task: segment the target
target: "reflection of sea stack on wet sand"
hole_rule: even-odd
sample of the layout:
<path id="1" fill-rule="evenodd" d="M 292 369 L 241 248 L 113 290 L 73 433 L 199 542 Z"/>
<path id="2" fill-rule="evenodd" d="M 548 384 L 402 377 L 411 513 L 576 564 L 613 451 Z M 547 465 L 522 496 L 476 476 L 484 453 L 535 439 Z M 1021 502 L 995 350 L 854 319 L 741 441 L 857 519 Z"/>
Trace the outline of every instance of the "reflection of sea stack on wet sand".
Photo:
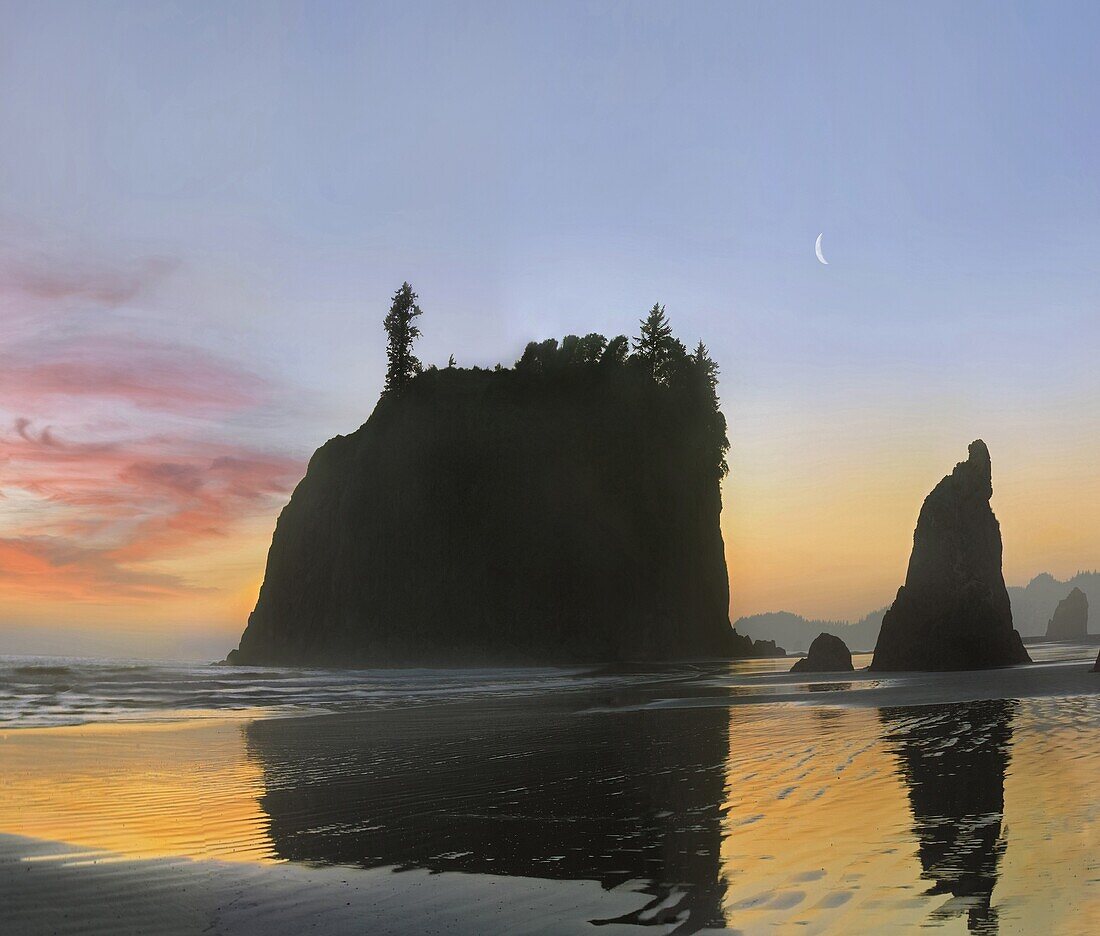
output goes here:
<path id="1" fill-rule="evenodd" d="M 924 502 L 917 523 L 906 581 L 884 619 L 870 669 L 880 671 L 917 670 L 931 671 L 977 669 L 1031 662 L 1018 633 L 1013 627 L 1011 607 L 1002 572 L 1002 543 L 999 525 L 989 504 L 992 493 L 990 454 L 984 442 L 978 439 L 969 446 L 969 457 L 938 483 Z"/>
<path id="2" fill-rule="evenodd" d="M 894 748 L 908 790 L 923 877 L 931 883 L 928 895 L 948 895 L 949 899 L 935 911 L 934 918 L 945 920 L 966 914 L 970 933 L 996 933 L 997 909 L 992 906 L 992 895 L 998 879 L 1003 851 L 1004 783 L 1011 745 L 1016 703 L 1005 699 L 912 709 L 882 709 L 880 715 L 890 746 Z"/>

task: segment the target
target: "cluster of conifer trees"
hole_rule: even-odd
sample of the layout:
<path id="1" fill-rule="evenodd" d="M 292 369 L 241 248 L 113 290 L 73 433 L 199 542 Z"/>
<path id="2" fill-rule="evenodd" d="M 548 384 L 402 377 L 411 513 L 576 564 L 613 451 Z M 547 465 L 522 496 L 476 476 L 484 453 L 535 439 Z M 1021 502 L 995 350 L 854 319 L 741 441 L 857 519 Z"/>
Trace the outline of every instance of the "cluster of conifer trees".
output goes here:
<path id="1" fill-rule="evenodd" d="M 565 376 L 579 368 L 595 368 L 601 371 L 624 370 L 682 399 L 694 419 L 702 416 L 707 447 L 712 454 L 714 467 L 721 477 L 728 473 L 726 422 L 719 408 L 717 389 L 719 368 L 700 339 L 693 353 L 674 335 L 663 305 L 656 303 L 640 323 L 639 335 L 632 340 L 623 334 L 608 340 L 601 334 L 566 335 L 560 343 L 554 338 L 528 344 L 512 372 L 518 376 L 569 379 Z M 396 292 L 383 323 L 387 334 L 387 367 L 384 396 L 399 395 L 425 368 L 413 352 L 413 343 L 422 334 L 415 321 L 422 313 L 415 292 L 406 281 Z M 456 367 L 453 354 L 448 361 L 448 370 Z"/>

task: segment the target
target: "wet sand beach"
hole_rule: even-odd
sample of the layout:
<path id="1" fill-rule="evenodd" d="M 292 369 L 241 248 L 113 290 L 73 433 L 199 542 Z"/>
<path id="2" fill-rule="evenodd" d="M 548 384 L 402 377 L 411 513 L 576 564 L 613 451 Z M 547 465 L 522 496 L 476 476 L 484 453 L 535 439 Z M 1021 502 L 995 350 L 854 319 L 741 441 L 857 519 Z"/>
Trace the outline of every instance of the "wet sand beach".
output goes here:
<path id="1" fill-rule="evenodd" d="M 460 674 L 269 674 L 259 701 L 232 672 L 195 669 L 197 679 L 217 678 L 231 688 L 182 690 L 185 673 L 141 672 L 142 692 L 125 692 L 126 680 L 111 676 L 112 698 L 147 698 L 162 677 L 175 689 L 114 717 L 95 700 L 106 677 L 74 663 L 36 676 L 32 664 L 11 665 L 2 692 L 28 712 L 32 695 L 57 715 L 59 694 L 40 691 L 53 679 L 81 686 L 83 723 L 0 730 L 0 894 L 5 933 L 260 933 L 909 932 L 928 925 L 950 933 L 1092 933 L 1100 913 L 1099 814 L 1095 792 L 1100 734 L 1100 677 L 1088 672 L 1088 647 L 1044 648 L 1045 663 L 991 672 L 873 678 L 868 673 L 802 678 L 783 673 L 791 661 L 616 669 Z M 327 707 L 304 716 L 301 680 L 322 686 Z"/>

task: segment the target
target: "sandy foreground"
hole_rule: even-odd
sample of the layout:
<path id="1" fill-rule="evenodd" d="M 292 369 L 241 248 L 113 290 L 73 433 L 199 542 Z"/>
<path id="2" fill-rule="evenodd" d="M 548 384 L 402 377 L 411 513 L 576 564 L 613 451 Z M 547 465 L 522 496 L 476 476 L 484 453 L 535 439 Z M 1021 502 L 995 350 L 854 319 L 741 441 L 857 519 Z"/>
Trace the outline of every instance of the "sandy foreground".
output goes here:
<path id="1" fill-rule="evenodd" d="M 598 883 L 462 874 L 434 874 L 421 870 L 357 869 L 174 859 L 133 860 L 100 852 L 72 851 L 63 845 L 0 834 L 0 918 L 5 936 L 51 934 L 180 934 L 233 934 L 263 936 L 287 933 L 346 934 L 379 934 L 593 933 L 592 919 L 611 913 L 624 914 L 637 908 L 640 898 L 624 888 L 619 894 L 603 892 Z M 599 932 L 638 932 L 634 925 L 602 925 Z"/>
<path id="2" fill-rule="evenodd" d="M 774 673 L 739 675 L 703 668 L 665 678 L 625 674 L 597 687 L 299 717 L 190 713 L 177 720 L 0 731 L 0 934 L 242 934 L 739 933 L 907 933 L 933 925 L 938 933 L 1092 934 L 1100 911 L 1100 825 L 1095 788 L 1100 755 L 1100 675 L 1091 674 L 1082 649 L 1076 659 L 1002 671 L 883 680 L 864 673 L 806 679 Z"/>

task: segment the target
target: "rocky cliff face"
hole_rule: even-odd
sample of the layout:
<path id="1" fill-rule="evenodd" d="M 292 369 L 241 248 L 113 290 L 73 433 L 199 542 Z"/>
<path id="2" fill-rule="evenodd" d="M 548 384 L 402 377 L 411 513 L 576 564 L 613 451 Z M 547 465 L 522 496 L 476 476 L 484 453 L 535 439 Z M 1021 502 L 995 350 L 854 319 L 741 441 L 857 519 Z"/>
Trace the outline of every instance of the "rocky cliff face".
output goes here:
<path id="1" fill-rule="evenodd" d="M 634 368 L 579 367 L 553 375 L 452 369 L 422 373 L 400 397 L 382 400 L 363 428 L 322 445 L 277 523 L 257 604 L 232 661 L 249 664 L 338 665 L 434 665 L 523 664 L 748 656 L 756 651 L 729 626 L 727 576 L 719 521 L 721 452 L 715 458 L 713 414 L 692 395 L 657 386 Z"/>
<path id="2" fill-rule="evenodd" d="M 1075 640 L 1087 637 L 1088 599 L 1084 592 L 1075 587 L 1066 597 L 1061 600 L 1047 626 L 1046 637 L 1052 640 Z"/>
<path id="3" fill-rule="evenodd" d="M 986 446 L 980 439 L 970 444 L 968 460 L 957 465 L 951 475 L 942 479 L 925 500 L 918 518 L 906 581 L 883 620 L 871 668 L 880 671 L 913 670 L 960 670 L 985 668 L 1031 662 L 1018 634 L 1013 628 L 1011 608 L 1002 573 L 1002 544 L 999 525 L 990 507 L 992 492 L 990 455 Z"/>

